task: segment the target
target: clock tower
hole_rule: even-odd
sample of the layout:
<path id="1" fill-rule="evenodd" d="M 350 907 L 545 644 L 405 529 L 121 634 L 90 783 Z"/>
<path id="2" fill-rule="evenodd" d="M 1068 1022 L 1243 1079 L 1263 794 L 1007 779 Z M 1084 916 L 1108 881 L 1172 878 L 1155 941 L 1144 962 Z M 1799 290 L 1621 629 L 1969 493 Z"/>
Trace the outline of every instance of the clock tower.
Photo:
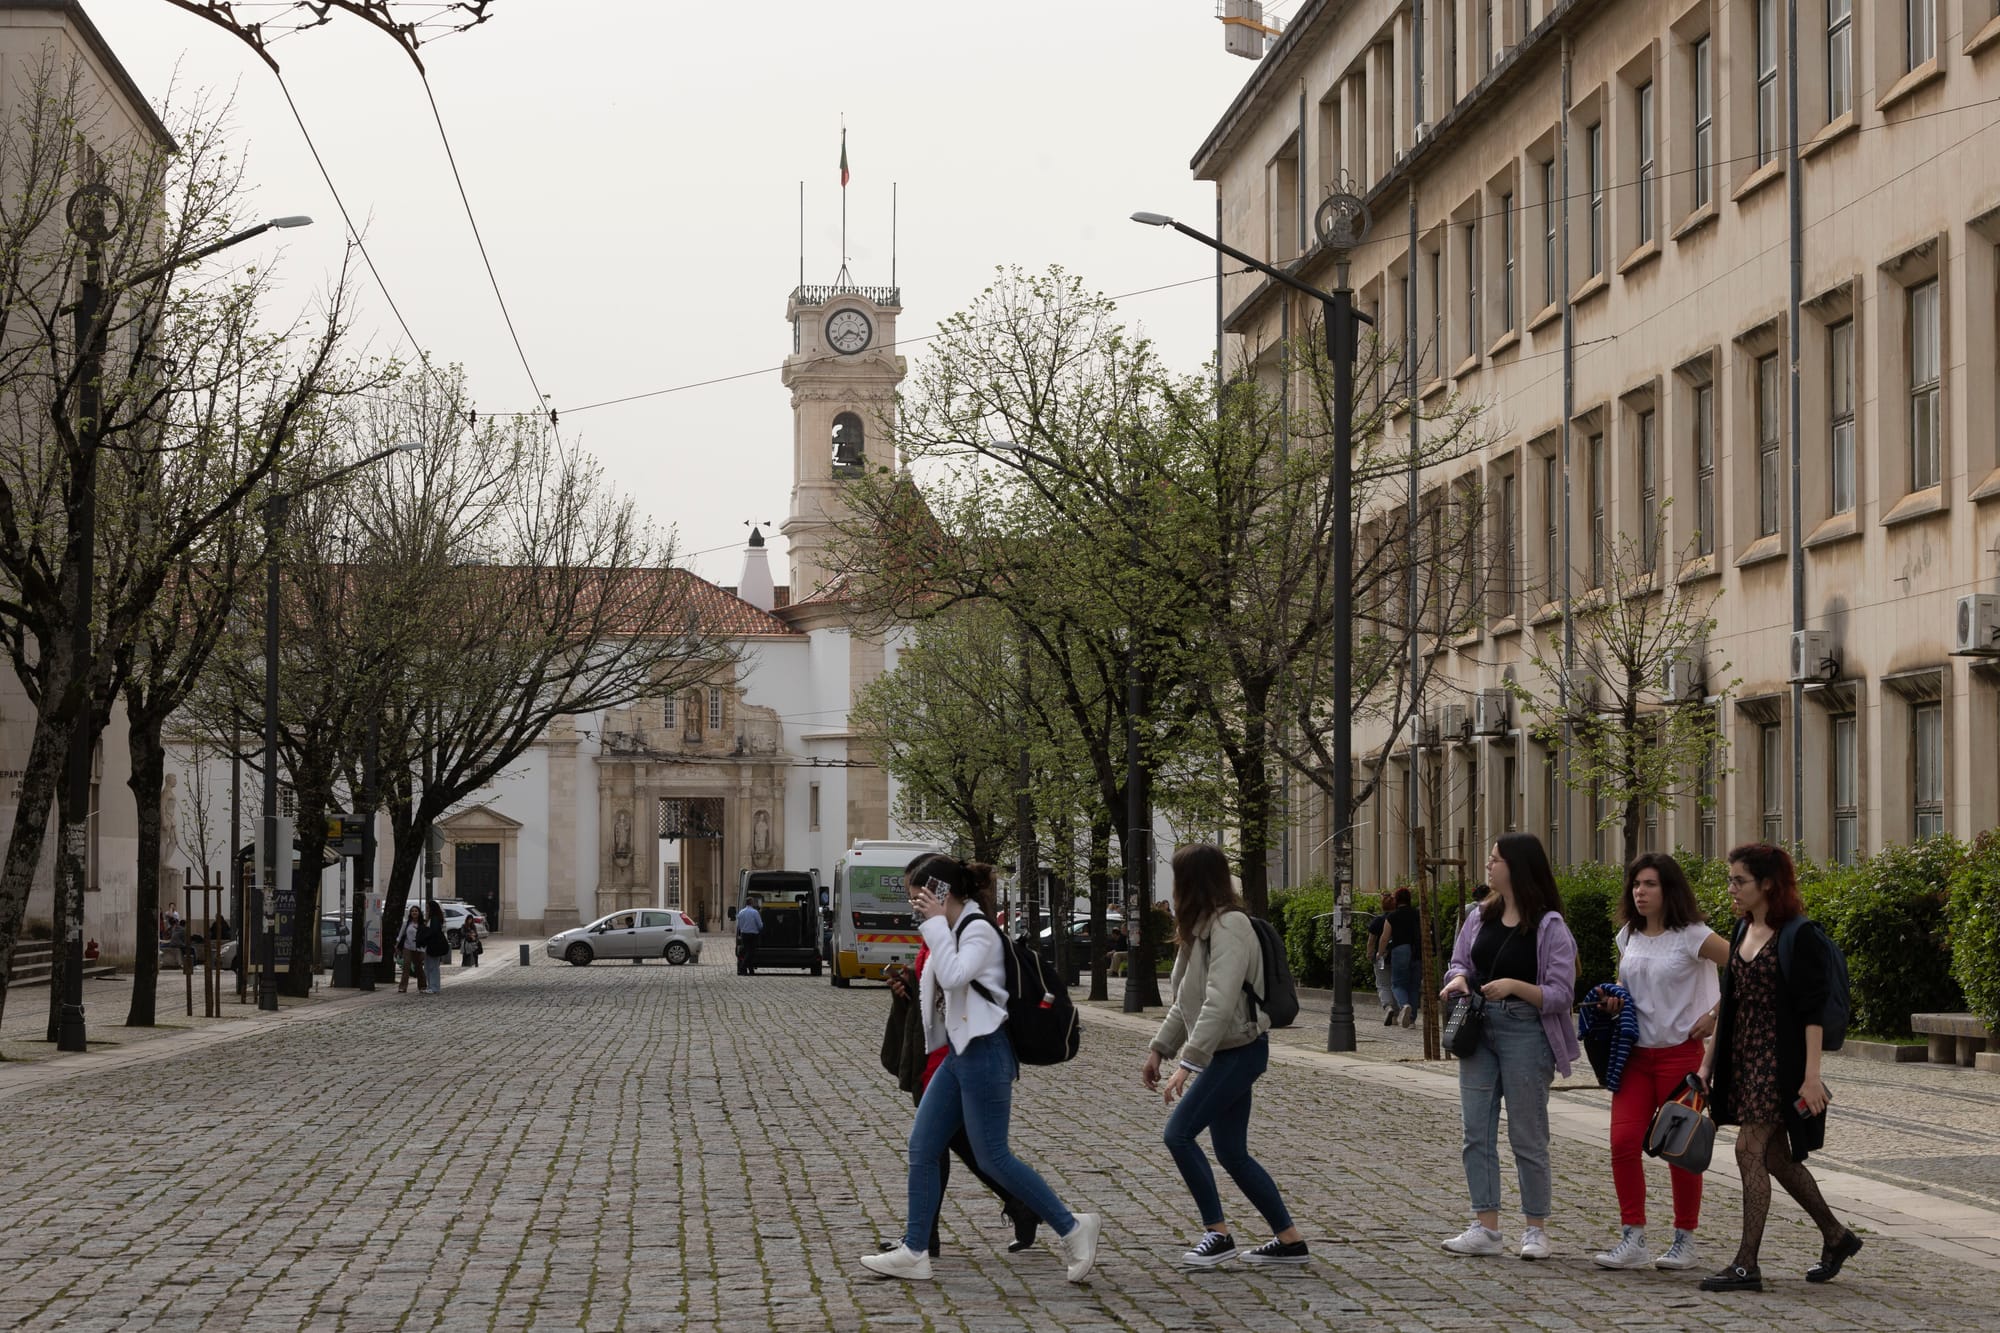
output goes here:
<path id="1" fill-rule="evenodd" d="M 794 415 L 794 478 L 789 515 L 781 528 L 789 544 L 791 601 L 796 604 L 823 590 L 832 576 L 830 548 L 837 537 L 836 526 L 850 515 L 843 491 L 855 478 L 897 467 L 894 433 L 895 394 L 906 372 L 905 359 L 896 353 L 895 322 L 901 308 L 898 288 L 858 287 L 842 282 L 832 286 L 798 286 L 789 297 L 786 314 L 793 330 L 792 351 L 783 364 L 782 381 L 791 390 Z"/>

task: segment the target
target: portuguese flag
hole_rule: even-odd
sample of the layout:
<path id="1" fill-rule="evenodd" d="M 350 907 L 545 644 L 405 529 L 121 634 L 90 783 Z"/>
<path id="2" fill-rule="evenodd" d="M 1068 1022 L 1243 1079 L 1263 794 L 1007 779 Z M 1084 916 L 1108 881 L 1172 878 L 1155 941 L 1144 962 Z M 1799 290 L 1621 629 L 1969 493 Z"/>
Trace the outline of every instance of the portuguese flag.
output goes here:
<path id="1" fill-rule="evenodd" d="M 843 127 L 841 141 L 841 148 L 839 165 L 841 186 L 845 188 L 849 183 L 850 173 L 845 138 L 845 131 Z"/>

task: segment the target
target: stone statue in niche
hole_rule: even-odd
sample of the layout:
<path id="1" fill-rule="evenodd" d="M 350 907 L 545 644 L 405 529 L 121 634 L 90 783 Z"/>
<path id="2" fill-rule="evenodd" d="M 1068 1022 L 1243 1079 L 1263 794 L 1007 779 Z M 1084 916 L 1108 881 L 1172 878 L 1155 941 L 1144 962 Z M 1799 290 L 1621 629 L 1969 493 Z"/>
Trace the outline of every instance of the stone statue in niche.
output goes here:
<path id="1" fill-rule="evenodd" d="M 629 863 L 632 857 L 633 818 L 629 810 L 621 809 L 615 813 L 613 823 L 613 860 L 622 865 Z"/>
<path id="2" fill-rule="evenodd" d="M 760 808 L 753 814 L 752 847 L 753 866 L 764 869 L 770 865 L 772 858 L 772 823 L 770 811 Z"/>
<path id="3" fill-rule="evenodd" d="M 706 708 L 702 690 L 694 689 L 689 691 L 684 702 L 684 714 L 683 737 L 685 744 L 699 744 L 702 739 Z"/>

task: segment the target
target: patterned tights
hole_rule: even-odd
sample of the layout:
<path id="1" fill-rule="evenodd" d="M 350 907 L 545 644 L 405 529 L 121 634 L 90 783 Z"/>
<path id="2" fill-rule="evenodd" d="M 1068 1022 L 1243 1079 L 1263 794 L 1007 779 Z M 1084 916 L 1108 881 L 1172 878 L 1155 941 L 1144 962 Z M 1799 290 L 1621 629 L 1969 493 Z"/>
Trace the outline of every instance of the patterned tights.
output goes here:
<path id="1" fill-rule="evenodd" d="M 1742 1181 L 1743 1201 L 1743 1231 L 1734 1266 L 1756 1271 L 1771 1198 L 1771 1177 L 1775 1177 L 1819 1227 L 1826 1245 L 1837 1244 L 1846 1231 L 1825 1202 L 1815 1180 L 1804 1164 L 1791 1159 L 1788 1139 L 1780 1124 L 1752 1123 L 1739 1127 L 1735 1150 Z"/>

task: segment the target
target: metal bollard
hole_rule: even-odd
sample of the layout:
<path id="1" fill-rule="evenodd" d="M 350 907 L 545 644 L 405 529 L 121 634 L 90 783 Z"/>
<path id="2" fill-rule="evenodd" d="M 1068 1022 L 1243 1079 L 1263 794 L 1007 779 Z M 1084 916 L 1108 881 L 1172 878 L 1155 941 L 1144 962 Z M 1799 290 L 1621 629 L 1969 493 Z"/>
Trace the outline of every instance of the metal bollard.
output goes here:
<path id="1" fill-rule="evenodd" d="M 524 943 L 519 946 L 519 965 L 523 967 L 529 966 L 531 961 L 531 945 Z"/>

